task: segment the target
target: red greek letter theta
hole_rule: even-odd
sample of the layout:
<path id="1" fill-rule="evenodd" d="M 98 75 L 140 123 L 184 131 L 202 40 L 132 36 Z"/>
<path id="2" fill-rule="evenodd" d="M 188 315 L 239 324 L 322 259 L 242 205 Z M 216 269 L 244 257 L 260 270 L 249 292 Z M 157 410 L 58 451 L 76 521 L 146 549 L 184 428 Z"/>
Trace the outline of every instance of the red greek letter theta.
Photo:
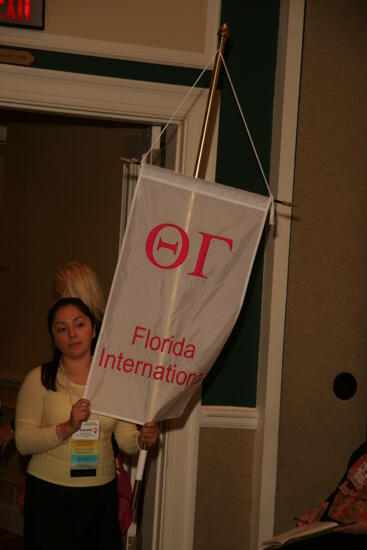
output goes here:
<path id="1" fill-rule="evenodd" d="M 146 252 L 149 259 L 156 267 L 163 269 L 174 269 L 183 263 L 187 256 L 189 249 L 189 239 L 185 231 L 177 225 L 168 223 L 162 223 L 153 228 L 149 234 L 146 243 Z M 165 227 L 171 227 L 177 230 L 179 233 L 181 241 L 181 249 L 176 259 L 170 265 L 162 265 L 154 258 L 154 244 L 157 236 Z M 176 256 L 179 244 L 179 240 L 173 243 L 163 241 L 161 237 L 159 237 L 159 241 L 157 246 L 157 250 L 164 248 L 171 250 L 174 256 Z"/>

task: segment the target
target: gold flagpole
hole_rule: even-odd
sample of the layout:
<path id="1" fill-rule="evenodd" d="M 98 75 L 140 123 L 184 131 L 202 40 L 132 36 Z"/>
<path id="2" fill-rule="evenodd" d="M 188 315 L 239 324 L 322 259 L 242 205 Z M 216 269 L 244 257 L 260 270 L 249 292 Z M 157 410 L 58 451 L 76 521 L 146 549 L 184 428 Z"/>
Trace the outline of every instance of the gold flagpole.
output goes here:
<path id="1" fill-rule="evenodd" d="M 229 29 L 226 23 L 220 27 L 218 34 L 218 49 L 215 61 L 204 118 L 197 156 L 194 172 L 194 178 L 203 177 L 205 173 L 204 154 L 210 136 L 208 132 L 212 121 L 213 113 L 214 99 L 222 63 L 222 56 L 226 41 L 229 35 Z M 130 507 L 133 512 L 136 509 L 142 484 L 142 478 L 147 452 L 147 446 L 145 443 L 141 451 L 140 451 L 136 477 L 130 501 Z M 136 159 L 128 159 L 121 156 L 121 160 L 125 162 L 136 163 Z"/>
<path id="2" fill-rule="evenodd" d="M 204 152 L 208 142 L 210 123 L 212 122 L 214 99 L 220 73 L 222 62 L 222 56 L 229 33 L 229 27 L 225 22 L 220 28 L 218 32 L 218 51 L 215 60 L 209 92 L 201 135 L 195 167 L 193 176 L 196 178 L 203 178 L 205 174 L 204 156 Z"/>
<path id="3" fill-rule="evenodd" d="M 133 488 L 130 500 L 130 508 L 132 512 L 136 509 L 141 488 L 142 482 L 142 476 L 145 464 L 146 456 L 147 451 L 148 447 L 147 443 L 143 443 L 142 449 L 139 454 L 139 463 L 143 456 L 144 463 L 140 469 L 138 464 L 137 470 L 137 474 L 135 479 Z M 139 470 L 142 470 L 140 476 L 139 474 Z M 138 476 L 141 479 L 137 479 Z"/>

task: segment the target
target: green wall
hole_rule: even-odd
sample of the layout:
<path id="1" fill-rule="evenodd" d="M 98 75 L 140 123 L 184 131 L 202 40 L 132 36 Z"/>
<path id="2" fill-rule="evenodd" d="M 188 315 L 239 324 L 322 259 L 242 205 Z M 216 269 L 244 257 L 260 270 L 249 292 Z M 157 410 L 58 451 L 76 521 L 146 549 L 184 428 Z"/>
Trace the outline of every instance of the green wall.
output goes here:
<path id="1" fill-rule="evenodd" d="M 226 50 L 226 62 L 258 154 L 268 179 L 269 170 L 276 58 L 279 10 L 279 1 L 268 0 L 250 1 L 222 0 L 222 22 L 227 22 L 230 29 L 230 38 Z M 256 395 L 261 305 L 263 243 L 260 244 L 243 307 L 233 331 L 223 350 L 203 385 L 202 400 L 204 405 L 256 406 Z M 222 89 L 216 181 L 262 194 L 268 193 L 228 82 L 222 73 Z"/>

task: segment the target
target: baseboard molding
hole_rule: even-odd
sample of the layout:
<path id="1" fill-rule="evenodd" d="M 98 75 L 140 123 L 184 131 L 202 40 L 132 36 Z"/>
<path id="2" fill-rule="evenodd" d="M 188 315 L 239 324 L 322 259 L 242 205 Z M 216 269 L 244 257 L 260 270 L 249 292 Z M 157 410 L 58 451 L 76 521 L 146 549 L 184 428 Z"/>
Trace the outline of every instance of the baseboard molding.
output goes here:
<path id="1" fill-rule="evenodd" d="M 200 427 L 203 428 L 249 429 L 257 429 L 259 413 L 255 408 L 221 406 L 220 406 L 201 406 L 201 416 Z"/>

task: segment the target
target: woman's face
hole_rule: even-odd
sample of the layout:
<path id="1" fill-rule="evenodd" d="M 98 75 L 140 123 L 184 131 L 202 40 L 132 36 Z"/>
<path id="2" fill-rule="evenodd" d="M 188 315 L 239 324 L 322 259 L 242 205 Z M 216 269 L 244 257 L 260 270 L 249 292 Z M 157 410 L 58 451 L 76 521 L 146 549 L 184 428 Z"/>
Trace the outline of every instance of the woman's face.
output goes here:
<path id="1" fill-rule="evenodd" d="M 95 330 L 90 319 L 76 306 L 72 305 L 67 305 L 60 308 L 56 313 L 52 327 L 52 333 L 55 346 L 57 347 L 65 358 L 75 359 L 79 359 L 86 356 L 90 356 L 90 352 L 92 340 L 95 335 Z"/>

